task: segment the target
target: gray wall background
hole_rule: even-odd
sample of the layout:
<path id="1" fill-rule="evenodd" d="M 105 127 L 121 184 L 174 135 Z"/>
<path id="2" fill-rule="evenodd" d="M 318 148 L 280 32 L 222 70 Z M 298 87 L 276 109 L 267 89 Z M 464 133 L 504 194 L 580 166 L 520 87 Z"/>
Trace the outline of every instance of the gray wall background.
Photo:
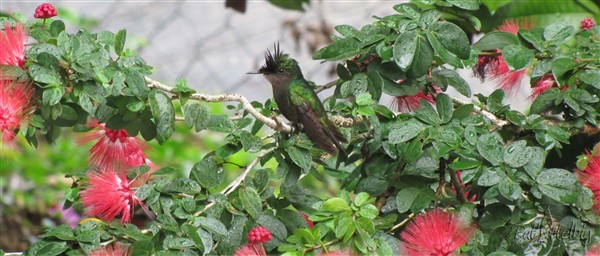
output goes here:
<path id="1" fill-rule="evenodd" d="M 324 84 L 334 79 L 331 74 L 336 63 L 322 63 L 311 59 L 311 48 L 320 48 L 327 44 L 327 33 L 334 33 L 334 25 L 347 24 L 358 28 L 373 21 L 372 16 L 383 16 L 394 13 L 392 6 L 405 1 L 373 0 L 369 1 L 351 0 L 312 0 L 304 12 L 285 10 L 272 5 L 265 0 L 247 0 L 247 12 L 243 15 L 225 7 L 224 0 L 180 1 L 148 1 L 134 0 L 122 1 L 80 0 L 34 1 L 0 0 L 0 9 L 9 12 L 18 12 L 32 16 L 36 7 L 43 2 L 50 2 L 58 8 L 65 8 L 81 16 L 95 19 L 100 22 L 91 32 L 109 30 L 115 32 L 121 29 L 127 29 L 128 48 L 138 49 L 138 54 L 155 68 L 154 79 L 173 85 L 177 78 L 186 78 L 190 86 L 202 93 L 240 93 L 252 100 L 263 102 L 272 95 L 270 85 L 259 75 L 247 75 L 246 72 L 255 71 L 262 65 L 264 51 L 272 46 L 274 42 L 279 42 L 283 50 L 299 61 L 306 77 L 318 84 Z M 489 94 L 495 88 L 490 84 L 482 84 L 476 79 L 471 78 L 471 71 L 462 71 L 475 93 Z M 524 85 L 511 102 L 518 109 L 524 109 L 531 103 L 526 99 L 529 94 L 529 87 Z M 384 99 L 380 104 L 389 105 L 390 99 Z"/>

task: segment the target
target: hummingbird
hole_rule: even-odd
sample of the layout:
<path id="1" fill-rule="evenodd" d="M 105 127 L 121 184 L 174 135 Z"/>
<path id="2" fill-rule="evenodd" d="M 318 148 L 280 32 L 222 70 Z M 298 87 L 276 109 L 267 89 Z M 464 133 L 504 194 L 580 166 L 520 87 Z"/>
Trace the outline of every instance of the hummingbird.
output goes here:
<path id="1" fill-rule="evenodd" d="M 345 156 L 345 151 L 341 144 L 347 142 L 343 135 L 335 125 L 329 118 L 320 100 L 308 82 L 304 77 L 297 61 L 280 51 L 278 44 L 275 44 L 273 53 L 267 50 L 265 54 L 265 64 L 259 69 L 258 74 L 262 74 L 270 82 L 273 92 L 273 96 L 281 114 L 295 126 L 300 128 L 316 146 L 333 155 L 337 155 L 341 151 Z"/>

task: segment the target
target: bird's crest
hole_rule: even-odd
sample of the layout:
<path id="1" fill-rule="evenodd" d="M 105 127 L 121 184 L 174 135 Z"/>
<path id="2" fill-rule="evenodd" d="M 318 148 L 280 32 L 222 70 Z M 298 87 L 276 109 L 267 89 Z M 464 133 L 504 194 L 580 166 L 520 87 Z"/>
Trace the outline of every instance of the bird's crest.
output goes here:
<path id="1" fill-rule="evenodd" d="M 264 65 L 260 68 L 259 73 L 266 74 L 270 74 L 278 72 L 278 70 L 281 66 L 284 57 L 288 55 L 284 54 L 280 51 L 279 44 L 277 43 L 278 44 L 274 44 L 274 52 L 272 53 L 271 51 L 267 50 L 265 54 L 265 65 Z"/>

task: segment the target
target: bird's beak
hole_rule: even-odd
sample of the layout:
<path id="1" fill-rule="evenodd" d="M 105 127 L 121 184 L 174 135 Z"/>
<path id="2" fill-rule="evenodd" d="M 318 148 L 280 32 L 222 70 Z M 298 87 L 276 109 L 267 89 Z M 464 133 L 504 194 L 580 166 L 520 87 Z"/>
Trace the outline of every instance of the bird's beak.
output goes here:
<path id="1" fill-rule="evenodd" d="M 260 72 L 248 72 L 245 74 L 263 74 Z"/>

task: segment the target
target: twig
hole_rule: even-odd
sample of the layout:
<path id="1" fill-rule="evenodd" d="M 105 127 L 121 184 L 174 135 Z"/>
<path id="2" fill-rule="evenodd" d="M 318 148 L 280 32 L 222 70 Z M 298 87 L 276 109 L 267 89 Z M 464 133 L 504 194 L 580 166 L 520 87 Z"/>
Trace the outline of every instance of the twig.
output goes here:
<path id="1" fill-rule="evenodd" d="M 274 151 L 276 148 L 275 146 L 264 151 L 255 158 L 250 164 L 246 166 L 246 168 L 242 174 L 241 174 L 220 193 L 227 195 L 228 195 L 236 189 L 246 177 L 249 173 L 253 167 L 257 165 L 263 157 Z"/>
<path id="2" fill-rule="evenodd" d="M 457 197 L 461 203 L 463 203 L 467 202 L 467 200 L 462 190 L 462 185 L 459 180 L 458 180 L 456 171 L 450 168 L 449 171 L 449 175 L 452 183 L 455 189 Z"/>
<path id="3" fill-rule="evenodd" d="M 319 86 L 314 90 L 317 94 L 336 85 L 337 84 L 337 80 L 333 80 L 335 81 L 332 81 L 322 86 Z"/>
<path id="4" fill-rule="evenodd" d="M 212 95 L 196 93 L 189 96 L 190 99 L 194 99 L 203 101 L 208 102 L 220 102 L 233 101 L 241 103 L 244 109 L 258 120 L 262 122 L 266 125 L 277 131 L 289 133 L 293 132 L 293 127 L 287 124 L 281 120 L 277 117 L 273 119 L 263 115 L 256 109 L 252 106 L 250 102 L 243 96 L 239 94 L 228 94 Z M 147 77 L 145 77 L 145 81 L 150 88 L 155 88 L 166 92 L 173 93 L 173 88 Z"/>
<path id="5" fill-rule="evenodd" d="M 336 239 L 335 239 L 326 243 L 317 245 L 306 249 L 305 248 L 304 252 L 309 252 L 327 246 L 334 244 L 342 240 L 340 239 L 342 238 L 338 238 Z"/>
<path id="6" fill-rule="evenodd" d="M 242 174 L 241 174 L 224 189 L 220 192 L 221 194 L 228 195 L 234 191 L 241 183 L 246 177 L 252 169 L 255 166 L 259 163 L 261 159 L 276 149 L 276 147 L 273 147 L 266 150 L 265 150 L 260 154 L 249 164 L 246 167 Z M 212 203 L 207 204 L 203 209 L 195 213 L 194 214 L 195 217 L 200 215 L 210 208 L 215 205 L 215 202 L 210 202 Z"/>
<path id="7" fill-rule="evenodd" d="M 491 121 L 497 129 L 501 128 L 509 123 L 508 121 L 500 119 L 490 112 L 487 111 L 479 107 L 474 105 L 474 111 L 482 115 Z M 462 105 L 471 104 L 456 98 L 452 98 L 452 101 L 457 104 Z"/>
<path id="8" fill-rule="evenodd" d="M 403 221 L 398 224 L 394 226 L 389 230 L 388 229 L 387 233 L 392 233 L 396 230 L 403 226 L 404 225 L 413 218 L 415 217 L 415 213 L 411 213 L 411 214 L 407 216 L 407 218 L 403 220 Z"/>

